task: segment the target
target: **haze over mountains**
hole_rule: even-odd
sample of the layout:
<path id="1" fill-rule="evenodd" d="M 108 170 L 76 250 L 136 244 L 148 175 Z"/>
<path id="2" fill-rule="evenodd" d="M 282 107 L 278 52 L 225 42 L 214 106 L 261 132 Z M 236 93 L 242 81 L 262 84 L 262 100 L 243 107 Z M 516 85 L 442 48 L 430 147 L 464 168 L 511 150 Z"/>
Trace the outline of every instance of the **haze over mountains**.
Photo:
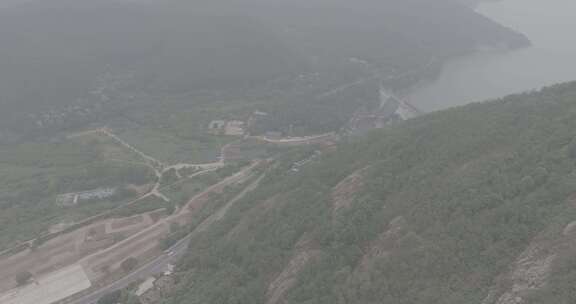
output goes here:
<path id="1" fill-rule="evenodd" d="M 119 74 L 129 78 L 132 95 L 146 91 L 179 93 L 202 89 L 219 89 L 252 85 L 280 77 L 321 72 L 321 77 L 329 78 L 327 70 L 337 68 L 351 70 L 349 58 L 359 58 L 370 63 L 384 75 L 392 76 L 402 72 L 417 69 L 432 61 L 437 65 L 445 59 L 473 51 L 480 46 L 500 46 L 519 47 L 529 44 L 526 38 L 477 14 L 465 6 L 446 0 L 436 1 L 418 0 L 354 1 L 261 1 L 257 0 L 237 1 L 228 0 L 212 1 L 86 1 L 51 0 L 29 2 L 0 11 L 0 40 L 4 43 L 0 55 L 0 97 L 2 125 L 23 124 L 22 117 L 33 122 L 29 115 L 45 111 L 61 111 L 61 107 L 89 103 L 86 96 L 98 87 L 98 82 L 106 73 Z"/>
<path id="2" fill-rule="evenodd" d="M 530 46 L 530 38 L 473 11 L 482 0 L 29 0 L 5 0 L 0 11 L 0 303 L 17 304 L 371 304 L 576 304 L 576 83 L 561 84 L 539 90 L 425 114 L 400 97 L 435 75 L 447 62 L 480 49 L 503 51 Z"/>

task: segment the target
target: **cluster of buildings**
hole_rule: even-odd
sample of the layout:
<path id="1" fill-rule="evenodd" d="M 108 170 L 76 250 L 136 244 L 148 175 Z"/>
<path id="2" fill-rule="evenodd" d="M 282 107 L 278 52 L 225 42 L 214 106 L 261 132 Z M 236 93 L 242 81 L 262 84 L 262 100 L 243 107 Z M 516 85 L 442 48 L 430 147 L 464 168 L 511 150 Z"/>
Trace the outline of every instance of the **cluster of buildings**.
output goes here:
<path id="1" fill-rule="evenodd" d="M 113 196 L 117 193 L 118 189 L 116 188 L 99 188 L 97 189 L 80 192 L 69 193 L 58 195 L 56 199 L 57 204 L 62 207 L 67 207 L 76 205 L 82 202 L 98 200 L 102 200 Z"/>
<path id="2" fill-rule="evenodd" d="M 246 124 L 244 121 L 236 120 L 227 121 L 223 120 L 213 120 L 209 125 L 208 129 L 208 133 L 215 135 L 238 136 L 244 136 L 246 133 Z"/>
<path id="3" fill-rule="evenodd" d="M 268 113 L 260 111 L 254 111 L 245 121 L 241 120 L 212 120 L 208 126 L 208 133 L 214 135 L 241 136 L 252 134 L 250 135 L 259 134 L 263 134 L 271 130 L 274 123 L 273 118 Z"/>

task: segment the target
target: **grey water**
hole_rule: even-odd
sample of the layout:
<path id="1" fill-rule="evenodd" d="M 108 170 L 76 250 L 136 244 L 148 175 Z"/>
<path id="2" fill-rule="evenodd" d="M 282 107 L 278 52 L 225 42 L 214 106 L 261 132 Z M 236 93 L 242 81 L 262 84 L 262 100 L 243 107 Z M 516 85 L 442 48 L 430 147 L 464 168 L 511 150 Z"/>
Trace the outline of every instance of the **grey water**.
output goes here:
<path id="1" fill-rule="evenodd" d="M 576 0 L 503 0 L 496 2 L 487 2 L 478 6 L 477 11 L 502 24 L 527 35 L 533 43 L 533 47 L 512 51 L 485 50 L 454 60 L 446 65 L 438 78 L 413 90 L 405 99 L 425 111 L 435 111 L 472 102 L 498 98 L 507 95 L 535 89 L 561 82 L 576 80 Z"/>

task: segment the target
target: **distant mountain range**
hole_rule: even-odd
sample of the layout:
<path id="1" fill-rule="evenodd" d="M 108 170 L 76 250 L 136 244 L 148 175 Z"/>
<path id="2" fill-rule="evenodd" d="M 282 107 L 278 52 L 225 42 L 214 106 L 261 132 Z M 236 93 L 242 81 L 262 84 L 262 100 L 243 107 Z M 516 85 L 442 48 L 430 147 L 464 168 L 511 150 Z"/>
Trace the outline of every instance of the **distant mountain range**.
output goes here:
<path id="1" fill-rule="evenodd" d="M 323 0 L 266 1 L 262 0 L 136 1 L 45 0 L 29 2 L 0 10 L 0 110 L 0 119 L 4 127 L 33 114 L 75 104 L 92 90 L 98 89 L 98 80 L 108 73 L 132 74 L 132 90 L 160 90 L 164 92 L 182 92 L 198 89 L 224 89 L 232 87 L 243 87 L 282 76 L 314 72 L 327 66 L 340 66 L 351 58 L 361 58 L 387 74 L 393 75 L 402 71 L 416 69 L 432 59 L 441 61 L 454 56 L 474 51 L 477 47 L 487 45 L 526 46 L 529 42 L 526 37 L 497 24 L 466 7 L 448 0 L 431 1 L 425 0 L 363 0 L 359 1 Z"/>

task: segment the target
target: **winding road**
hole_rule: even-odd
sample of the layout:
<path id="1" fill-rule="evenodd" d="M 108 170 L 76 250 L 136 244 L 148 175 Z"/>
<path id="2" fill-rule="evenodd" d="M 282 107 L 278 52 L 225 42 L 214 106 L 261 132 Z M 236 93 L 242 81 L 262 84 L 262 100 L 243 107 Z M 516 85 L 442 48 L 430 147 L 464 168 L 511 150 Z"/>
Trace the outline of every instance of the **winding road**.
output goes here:
<path id="1" fill-rule="evenodd" d="M 107 286 L 102 287 L 86 295 L 74 300 L 60 302 L 63 304 L 94 304 L 103 296 L 112 292 L 126 288 L 131 284 L 138 281 L 143 280 L 153 275 L 163 273 L 168 267 L 168 265 L 176 263 L 181 258 L 185 255 L 190 243 L 190 240 L 195 234 L 190 234 L 166 251 L 173 254 L 164 254 L 147 263 L 128 275 L 117 281 Z"/>
<path id="2" fill-rule="evenodd" d="M 252 182 L 226 204 L 203 221 L 189 234 L 177 243 L 164 252 L 168 252 L 160 256 L 147 263 L 131 273 L 109 285 L 101 287 L 87 294 L 68 301 L 62 301 L 61 304 L 94 304 L 103 296 L 107 294 L 127 287 L 131 284 L 156 274 L 161 274 L 167 269 L 168 265 L 173 264 L 185 255 L 190 243 L 191 238 L 208 229 L 210 226 L 224 218 L 230 208 L 247 194 L 256 189 L 263 177 L 261 176 L 256 181 Z M 199 199 L 207 193 L 210 193 L 226 185 L 237 183 L 249 177 L 253 170 L 259 163 L 255 164 L 213 186 L 191 199 L 191 203 L 194 199 Z M 185 212 L 185 207 L 181 212 Z"/>

